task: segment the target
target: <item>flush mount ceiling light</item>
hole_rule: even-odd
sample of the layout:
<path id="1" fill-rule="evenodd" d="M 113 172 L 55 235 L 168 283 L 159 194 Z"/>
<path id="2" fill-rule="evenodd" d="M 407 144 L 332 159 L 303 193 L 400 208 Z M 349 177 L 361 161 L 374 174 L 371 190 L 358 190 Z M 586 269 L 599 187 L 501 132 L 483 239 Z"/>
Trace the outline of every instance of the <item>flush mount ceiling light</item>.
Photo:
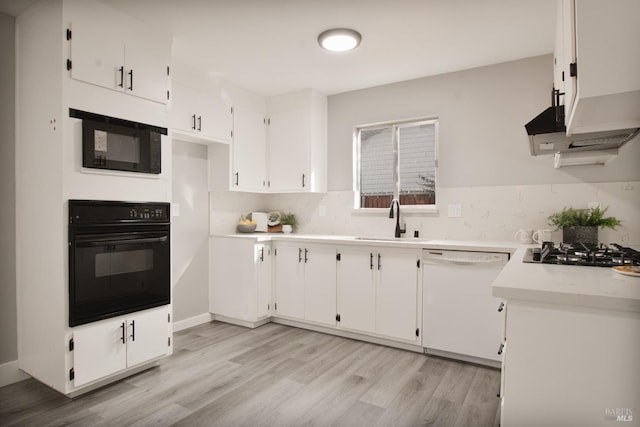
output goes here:
<path id="1" fill-rule="evenodd" d="M 335 52 L 342 52 L 354 49 L 361 43 L 361 34 L 354 30 L 343 28 L 337 28 L 324 31 L 318 37 L 318 42 L 323 49 Z"/>

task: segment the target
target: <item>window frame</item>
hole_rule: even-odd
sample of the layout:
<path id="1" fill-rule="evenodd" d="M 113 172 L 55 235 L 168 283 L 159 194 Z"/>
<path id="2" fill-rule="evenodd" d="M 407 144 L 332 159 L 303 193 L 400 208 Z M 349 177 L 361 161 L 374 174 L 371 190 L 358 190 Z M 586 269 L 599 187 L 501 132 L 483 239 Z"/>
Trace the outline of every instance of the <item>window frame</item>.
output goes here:
<path id="1" fill-rule="evenodd" d="M 428 205 L 402 205 L 402 209 L 403 213 L 438 213 L 437 195 L 439 188 L 438 170 L 439 170 L 439 117 L 424 117 L 420 118 L 381 122 L 363 125 L 358 125 L 353 128 L 353 150 L 352 154 L 353 160 L 353 189 L 354 197 L 353 212 L 360 214 L 373 214 L 377 215 L 382 214 L 388 215 L 388 208 L 368 208 L 360 206 L 361 198 L 360 186 L 361 184 L 361 160 L 360 156 L 361 148 L 360 132 L 363 130 L 374 130 L 392 127 L 392 139 L 393 159 L 394 163 L 393 170 L 393 181 L 394 191 L 393 198 L 399 200 L 400 193 L 399 170 L 399 132 L 401 128 L 406 127 L 418 126 L 425 124 L 433 124 L 435 129 L 434 146 L 434 154 L 435 160 L 434 175 L 435 183 L 436 203 Z"/>

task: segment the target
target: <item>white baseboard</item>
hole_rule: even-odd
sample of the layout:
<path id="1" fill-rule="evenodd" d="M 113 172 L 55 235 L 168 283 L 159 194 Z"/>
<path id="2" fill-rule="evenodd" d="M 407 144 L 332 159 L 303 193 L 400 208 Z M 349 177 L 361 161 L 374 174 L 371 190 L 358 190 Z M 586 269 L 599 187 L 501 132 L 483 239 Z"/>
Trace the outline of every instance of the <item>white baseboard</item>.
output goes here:
<path id="1" fill-rule="evenodd" d="M 267 317 L 262 319 L 255 322 L 240 320 L 233 318 L 216 314 L 217 315 L 213 315 L 214 320 L 236 325 L 249 328 L 256 328 L 272 321 L 272 317 Z"/>
<path id="2" fill-rule="evenodd" d="M 0 365 L 0 387 L 21 381 L 31 377 L 24 372 L 19 369 L 19 365 L 17 360 L 9 362 Z"/>
<path id="3" fill-rule="evenodd" d="M 213 320 L 213 315 L 210 313 L 205 313 L 186 319 L 174 322 L 173 325 L 173 332 L 177 332 L 186 329 L 202 324 L 210 322 Z"/>

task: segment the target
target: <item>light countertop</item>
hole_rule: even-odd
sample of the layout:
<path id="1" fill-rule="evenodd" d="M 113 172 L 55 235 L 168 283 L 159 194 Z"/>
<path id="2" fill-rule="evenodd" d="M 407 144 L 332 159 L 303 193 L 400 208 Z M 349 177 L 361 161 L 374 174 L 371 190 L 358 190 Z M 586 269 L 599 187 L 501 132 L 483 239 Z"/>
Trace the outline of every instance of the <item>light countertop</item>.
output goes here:
<path id="1" fill-rule="evenodd" d="M 376 237 L 364 237 L 341 235 L 313 235 L 293 233 L 289 234 L 277 233 L 239 233 L 226 235 L 214 235 L 210 238 L 222 237 L 231 238 L 252 239 L 257 242 L 273 241 L 321 243 L 347 245 L 397 247 L 423 249 L 458 250 L 492 252 L 509 253 L 513 254 L 521 244 L 514 241 L 481 241 L 459 240 L 450 240 L 406 237 L 398 238 L 380 236 Z"/>
<path id="2" fill-rule="evenodd" d="M 522 260 L 527 248 L 519 248 L 513 255 L 511 259 L 493 283 L 493 295 L 507 300 L 513 299 L 616 310 L 640 312 L 640 278 L 622 275 L 607 267 L 580 266 L 525 263 Z"/>

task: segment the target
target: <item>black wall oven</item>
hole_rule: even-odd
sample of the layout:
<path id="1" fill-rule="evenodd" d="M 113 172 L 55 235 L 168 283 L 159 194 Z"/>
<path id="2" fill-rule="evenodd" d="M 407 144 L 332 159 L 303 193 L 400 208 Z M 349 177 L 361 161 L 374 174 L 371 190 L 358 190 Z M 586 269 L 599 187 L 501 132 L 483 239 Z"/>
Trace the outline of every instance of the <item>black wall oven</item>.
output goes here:
<path id="1" fill-rule="evenodd" d="M 147 203 L 81 200 L 69 200 L 69 326 L 75 326 L 170 303 L 170 211 L 168 202 Z"/>

